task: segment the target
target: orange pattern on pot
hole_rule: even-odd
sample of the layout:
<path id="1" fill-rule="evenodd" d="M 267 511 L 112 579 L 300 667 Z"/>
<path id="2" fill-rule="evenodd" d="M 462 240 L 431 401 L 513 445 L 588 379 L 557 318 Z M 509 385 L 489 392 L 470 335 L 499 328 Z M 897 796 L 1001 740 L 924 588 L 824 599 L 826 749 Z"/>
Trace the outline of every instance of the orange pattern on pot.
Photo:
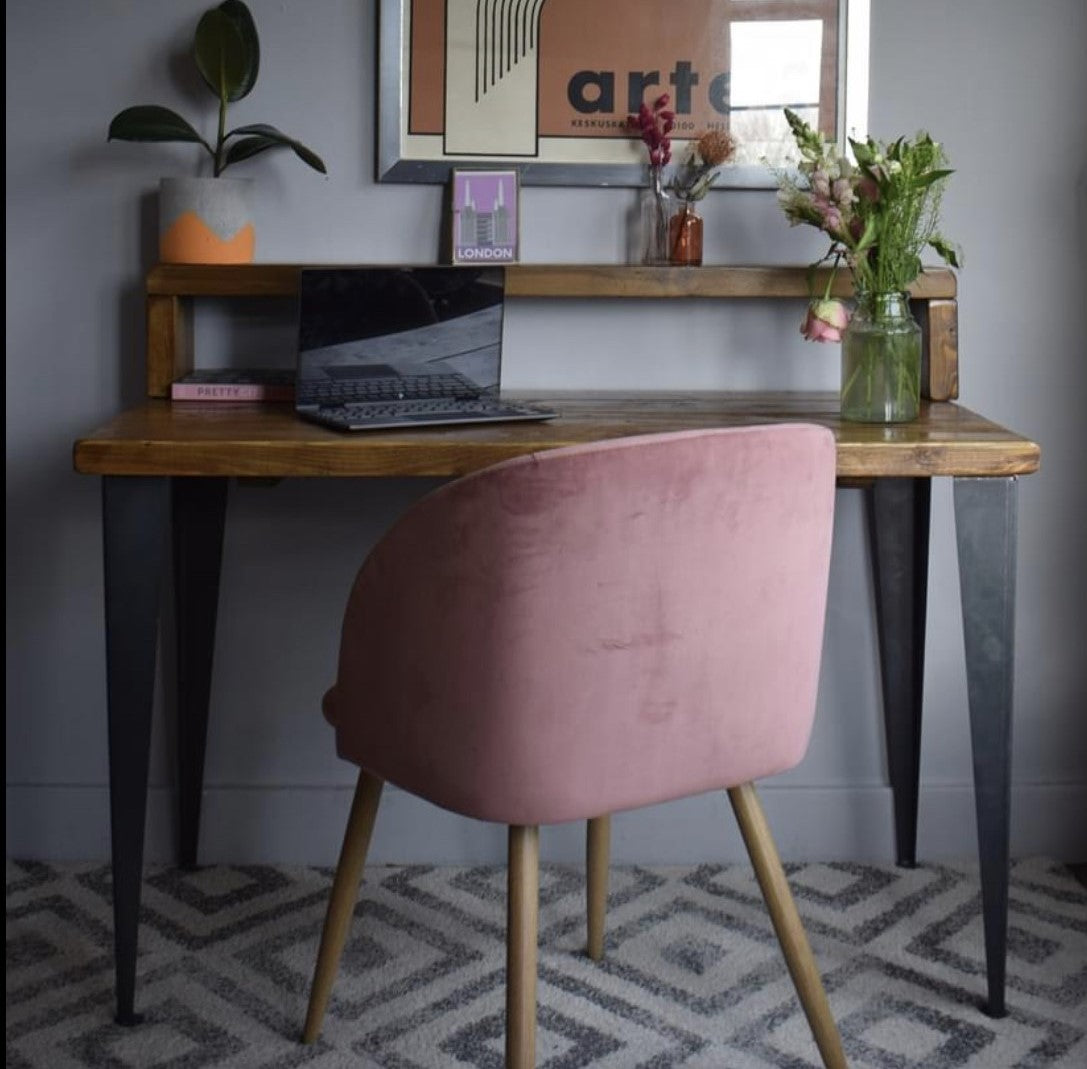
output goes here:
<path id="1" fill-rule="evenodd" d="M 160 236 L 160 260 L 165 263 L 253 263 L 255 251 L 255 227 L 249 222 L 228 238 L 220 238 L 196 213 L 189 211 L 179 216 Z"/>

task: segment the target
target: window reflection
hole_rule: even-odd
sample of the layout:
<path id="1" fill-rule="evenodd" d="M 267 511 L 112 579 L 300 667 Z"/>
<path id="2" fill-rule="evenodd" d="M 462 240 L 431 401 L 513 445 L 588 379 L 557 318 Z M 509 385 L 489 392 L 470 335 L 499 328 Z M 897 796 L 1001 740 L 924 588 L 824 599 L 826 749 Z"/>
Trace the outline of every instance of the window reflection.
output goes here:
<path id="1" fill-rule="evenodd" d="M 781 167 L 789 162 L 793 144 L 782 110 L 787 105 L 813 125 L 819 125 L 822 88 L 824 22 L 818 19 L 760 22 L 751 21 L 733 22 L 730 28 L 731 69 L 731 130 L 747 150 L 747 155 Z"/>

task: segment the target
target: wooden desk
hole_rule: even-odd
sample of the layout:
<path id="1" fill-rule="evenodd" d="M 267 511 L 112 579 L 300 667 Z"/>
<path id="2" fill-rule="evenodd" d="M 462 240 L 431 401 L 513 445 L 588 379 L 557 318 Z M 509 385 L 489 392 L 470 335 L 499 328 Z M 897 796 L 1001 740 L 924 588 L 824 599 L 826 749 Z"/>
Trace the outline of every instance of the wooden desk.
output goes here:
<path id="1" fill-rule="evenodd" d="M 1038 469 L 1038 446 L 952 403 L 924 403 L 918 421 L 889 427 L 841 423 L 836 395 L 663 395 L 639 396 L 579 395 L 536 397 L 562 413 L 557 421 L 346 435 L 300 422 L 287 405 L 145 403 L 75 444 L 76 470 L 103 477 L 111 809 L 118 1021 L 134 1023 L 135 972 L 160 586 L 172 529 L 178 645 L 178 740 L 181 864 L 195 867 L 222 543 L 229 477 L 291 477 L 456 476 L 505 459 L 543 449 L 634 434 L 758 422 L 811 421 L 831 427 L 838 440 L 838 475 L 844 484 L 868 487 L 890 776 L 894 796 L 898 862 L 915 864 L 931 477 L 954 478 L 979 835 L 990 1013 L 1003 1015 L 1009 849 L 1010 749 L 1016 525 L 1016 477 Z"/>
<path id="2" fill-rule="evenodd" d="M 958 394 L 956 279 L 949 271 L 925 271 L 911 288 L 912 306 L 923 330 L 922 407 L 918 420 L 894 427 L 841 423 L 837 395 L 557 395 L 533 397 L 561 411 L 558 420 L 346 435 L 303 423 L 286 406 L 165 402 L 170 383 L 194 366 L 191 323 L 194 301 L 202 297 L 292 298 L 298 291 L 300 264 L 215 267 L 159 265 L 147 277 L 147 402 L 74 444 L 77 471 L 102 476 L 112 849 L 118 1022 L 134 1024 L 135 974 L 160 586 L 172 533 L 176 620 L 180 863 L 195 867 L 223 534 L 230 477 L 456 476 L 532 451 L 635 434 L 763 422 L 810 421 L 831 427 L 837 437 L 839 482 L 866 488 L 872 547 L 889 775 L 894 797 L 896 857 L 903 866 L 915 864 L 925 632 L 931 478 L 953 478 L 978 819 L 989 1013 L 1003 1015 L 1009 854 L 1010 751 L 1016 544 L 1016 477 L 1038 469 L 1038 446 L 952 403 Z M 516 299 L 804 299 L 810 290 L 805 267 L 642 268 L 619 265 L 517 265 L 506 269 L 507 296 Z M 852 285 L 843 272 L 833 292 L 848 296 Z"/>

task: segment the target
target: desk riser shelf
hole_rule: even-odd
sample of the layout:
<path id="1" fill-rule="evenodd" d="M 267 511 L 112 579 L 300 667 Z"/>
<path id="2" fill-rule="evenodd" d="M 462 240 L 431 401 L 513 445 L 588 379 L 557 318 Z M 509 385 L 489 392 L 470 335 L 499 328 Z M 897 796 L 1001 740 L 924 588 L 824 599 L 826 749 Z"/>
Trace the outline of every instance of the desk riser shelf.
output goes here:
<path id="1" fill-rule="evenodd" d="M 627 265 L 572 265 L 518 264 L 505 267 L 508 294 L 515 297 L 618 298 L 626 297 L 789 298 L 808 297 L 808 268 L 792 266 L 765 267 L 759 266 L 650 267 Z M 159 264 L 147 276 L 147 294 L 167 296 L 290 297 L 297 294 L 299 273 L 308 266 L 352 266 L 283 264 L 205 265 Z M 920 299 L 954 299 L 957 295 L 956 275 L 948 269 L 927 269 L 910 288 L 911 296 Z M 848 271 L 839 271 L 831 293 L 845 298 L 852 294 L 852 282 Z M 815 286 L 822 292 L 830 275 L 824 268 L 815 274 Z"/>
<path id="2" fill-rule="evenodd" d="M 520 265 L 507 266 L 507 293 L 510 298 L 581 299 L 804 299 L 809 294 L 809 277 L 806 267 L 713 266 L 694 268 L 648 267 L 621 265 Z M 254 265 L 157 265 L 147 276 L 147 388 L 149 397 L 168 397 L 171 383 L 194 368 L 192 317 L 194 299 L 202 297 L 255 298 L 296 297 L 302 264 L 258 264 Z M 958 369 L 956 277 L 950 270 L 926 270 L 911 289 L 914 309 L 923 330 L 922 396 L 932 400 L 951 400 L 958 396 Z M 837 296 L 850 297 L 853 288 L 848 272 L 839 272 L 832 290 Z M 825 271 L 815 275 L 815 284 L 821 291 L 829 277 Z"/>

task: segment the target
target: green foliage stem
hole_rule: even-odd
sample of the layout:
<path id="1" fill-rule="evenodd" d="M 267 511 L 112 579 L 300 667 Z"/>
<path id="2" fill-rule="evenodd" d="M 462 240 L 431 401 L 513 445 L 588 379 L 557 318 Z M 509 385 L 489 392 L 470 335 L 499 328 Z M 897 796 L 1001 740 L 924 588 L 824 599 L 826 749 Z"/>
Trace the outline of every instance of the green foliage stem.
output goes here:
<path id="1" fill-rule="evenodd" d="M 268 124 L 251 124 L 227 131 L 227 105 L 243 98 L 253 90 L 259 71 L 260 48 L 257 31 L 250 11 L 242 0 L 225 0 L 220 5 L 205 12 L 197 26 L 194 39 L 193 58 L 202 79 L 218 102 L 218 128 L 214 146 L 208 143 L 191 124 L 171 109 L 158 105 L 138 105 L 124 109 L 111 120 L 107 139 L 143 142 L 189 142 L 199 144 L 211 157 L 214 176 L 219 177 L 227 167 L 274 148 L 289 148 L 307 165 L 322 174 L 328 173 L 324 163 L 312 150 Z"/>

